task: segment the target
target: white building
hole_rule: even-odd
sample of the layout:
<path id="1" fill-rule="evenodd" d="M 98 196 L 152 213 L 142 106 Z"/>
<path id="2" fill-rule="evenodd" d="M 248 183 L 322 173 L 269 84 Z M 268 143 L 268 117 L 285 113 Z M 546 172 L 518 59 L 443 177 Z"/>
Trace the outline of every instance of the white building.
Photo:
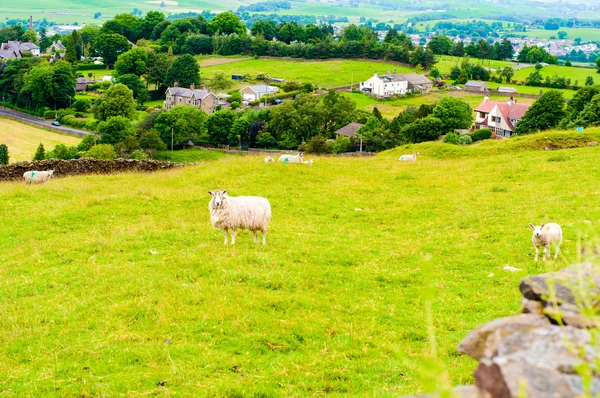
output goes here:
<path id="1" fill-rule="evenodd" d="M 397 94 L 402 95 L 406 93 L 408 89 L 408 81 L 403 78 L 402 75 L 398 75 L 395 69 L 392 75 L 388 70 L 386 75 L 381 76 L 376 73 L 368 80 L 360 83 L 360 89 L 361 91 L 370 93 L 378 96 L 385 97 Z"/>
<path id="2" fill-rule="evenodd" d="M 261 98 L 266 95 L 273 95 L 279 93 L 279 88 L 274 86 L 270 86 L 263 84 L 259 85 L 247 86 L 240 90 L 241 95 L 245 101 L 253 101 Z"/>

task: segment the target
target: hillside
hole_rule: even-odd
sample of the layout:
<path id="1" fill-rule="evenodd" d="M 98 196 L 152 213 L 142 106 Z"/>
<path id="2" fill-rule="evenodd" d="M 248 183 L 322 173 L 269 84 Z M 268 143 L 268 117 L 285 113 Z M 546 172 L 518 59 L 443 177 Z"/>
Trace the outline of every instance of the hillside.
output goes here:
<path id="1" fill-rule="evenodd" d="M 0 119 L 0 143 L 6 144 L 9 148 L 10 162 L 14 162 L 32 159 L 40 143 L 42 143 L 47 151 L 52 149 L 58 144 L 64 144 L 69 146 L 78 144 L 81 139 L 76 137 L 64 135 L 41 129 L 32 126 L 7 119 Z"/>
<path id="2" fill-rule="evenodd" d="M 492 141 L 465 148 L 436 143 L 414 146 L 422 153 L 417 163 L 399 163 L 396 155 L 414 148 L 401 148 L 370 158 L 315 158 L 314 166 L 265 164 L 260 157 L 229 157 L 165 173 L 56 178 L 46 185 L 26 187 L 21 183 L 0 183 L 0 210 L 4 216 L 0 237 L 0 341 L 0 374 L 6 375 L 0 391 L 13 395 L 198 395 L 198 391 L 211 396 L 395 396 L 435 389 L 447 378 L 452 385 L 469 383 L 475 362 L 457 354 L 455 347 L 467 331 L 491 319 L 519 313 L 518 281 L 523 275 L 558 269 L 576 259 L 579 240 L 600 236 L 598 146 L 546 152 L 540 144 L 546 140 L 583 144 L 600 136 L 600 129 L 589 129 L 586 137 L 549 132 L 508 141 Z M 227 189 L 231 195 L 260 195 L 270 199 L 274 212 L 267 247 L 253 245 L 250 233 L 239 233 L 236 246 L 223 247 L 222 233 L 210 226 L 207 190 Z M 565 231 L 564 257 L 555 263 L 534 263 L 528 223 L 559 222 Z M 436 345 L 440 366 L 437 374 L 427 356 Z M 508 264 L 524 271 L 510 274 L 501 268 Z"/>

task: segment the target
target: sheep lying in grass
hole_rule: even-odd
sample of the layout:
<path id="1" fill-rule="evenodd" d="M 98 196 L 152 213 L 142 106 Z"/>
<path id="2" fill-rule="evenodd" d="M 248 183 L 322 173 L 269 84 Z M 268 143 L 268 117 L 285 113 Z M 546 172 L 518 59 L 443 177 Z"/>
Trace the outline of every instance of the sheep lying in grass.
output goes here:
<path id="1" fill-rule="evenodd" d="M 278 160 L 278 162 L 287 163 L 295 163 L 299 164 L 303 163 L 303 154 L 301 153 L 296 154 L 298 155 L 293 155 L 285 154 L 280 156 Z"/>
<path id="2" fill-rule="evenodd" d="M 417 152 L 413 152 L 413 154 L 409 155 L 404 155 L 400 156 L 398 160 L 403 161 L 409 161 L 414 162 L 417 160 L 417 156 L 420 154 Z"/>
<path id="3" fill-rule="evenodd" d="M 553 243 L 556 247 L 556 250 L 554 258 L 556 260 L 558 256 L 563 235 L 561 227 L 555 223 L 550 223 L 539 226 L 535 226 L 531 224 L 528 225 L 533 229 L 532 242 L 535 248 L 535 257 L 534 261 L 538 261 L 539 246 L 544 246 L 543 253 L 543 260 L 549 259 L 551 246 Z"/>
<path id="4" fill-rule="evenodd" d="M 313 160 L 311 158 L 310 160 L 304 161 L 301 163 L 311 165 L 313 164 Z"/>
<path id="5" fill-rule="evenodd" d="M 271 156 L 267 156 L 264 160 L 265 163 L 269 163 L 274 162 L 274 158 Z"/>
<path id="6" fill-rule="evenodd" d="M 238 229 L 244 229 L 253 232 L 254 236 L 254 242 L 258 244 L 258 231 L 261 231 L 263 236 L 263 245 L 266 245 L 266 238 L 268 226 L 271 216 L 271 207 L 269 202 L 266 198 L 252 196 L 230 197 L 227 195 L 227 191 L 217 191 L 208 192 L 212 197 L 209 203 L 209 209 L 211 216 L 211 223 L 216 228 L 222 229 L 225 235 L 224 244 L 228 245 L 228 231 L 231 230 L 231 245 L 235 244 L 235 239 Z"/>
<path id="7" fill-rule="evenodd" d="M 28 171 L 23 174 L 24 180 L 26 184 L 37 183 L 42 183 L 46 182 L 53 176 L 54 170 L 50 170 L 46 171 Z"/>

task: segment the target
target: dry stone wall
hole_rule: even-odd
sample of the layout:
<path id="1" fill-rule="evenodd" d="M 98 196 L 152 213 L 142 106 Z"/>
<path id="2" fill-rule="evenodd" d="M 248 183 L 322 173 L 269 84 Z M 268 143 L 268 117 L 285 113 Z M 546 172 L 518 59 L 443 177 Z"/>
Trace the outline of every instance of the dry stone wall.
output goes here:
<path id="1" fill-rule="evenodd" d="M 0 181 L 13 180 L 18 180 L 23 178 L 23 174 L 27 171 L 35 170 L 39 171 L 48 170 L 55 170 L 54 176 L 78 175 L 87 174 L 109 174 L 123 172 L 152 172 L 171 169 L 181 167 L 187 164 L 152 160 L 135 160 L 129 159 L 103 160 L 88 158 L 70 160 L 50 159 L 39 161 L 28 161 L 13 163 L 6 166 L 0 166 Z"/>

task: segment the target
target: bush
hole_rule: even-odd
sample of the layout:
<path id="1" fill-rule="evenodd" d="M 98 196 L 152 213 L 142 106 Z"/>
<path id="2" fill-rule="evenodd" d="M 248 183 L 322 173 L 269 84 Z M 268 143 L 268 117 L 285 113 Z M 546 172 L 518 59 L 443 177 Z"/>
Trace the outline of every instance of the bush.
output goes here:
<path id="1" fill-rule="evenodd" d="M 277 142 L 268 131 L 260 131 L 256 138 L 256 143 L 257 147 L 262 148 L 266 148 L 271 147 L 277 144 Z"/>
<path id="2" fill-rule="evenodd" d="M 473 141 L 470 135 L 461 135 L 458 140 L 459 145 L 470 145 Z"/>
<path id="3" fill-rule="evenodd" d="M 479 129 L 474 132 L 470 135 L 473 141 L 474 142 L 489 139 L 492 137 L 492 131 L 489 129 Z"/>
<path id="4" fill-rule="evenodd" d="M 63 144 L 57 144 L 53 150 L 49 152 L 46 152 L 46 159 L 60 159 L 64 160 L 75 159 L 79 158 L 79 154 L 77 148 L 74 146 L 68 147 Z"/>
<path id="5" fill-rule="evenodd" d="M 140 147 L 148 153 L 152 158 L 156 152 L 166 150 L 167 148 L 166 144 L 162 140 L 158 131 L 154 130 L 149 130 L 151 131 L 143 132 L 139 140 Z"/>
<path id="6" fill-rule="evenodd" d="M 72 106 L 73 109 L 78 112 L 87 112 L 91 106 L 91 100 L 89 99 L 79 99 L 74 102 Z"/>
<path id="7" fill-rule="evenodd" d="M 85 153 L 84 157 L 89 158 L 101 159 L 106 160 L 112 160 L 117 158 L 116 152 L 113 146 L 109 144 L 100 144 L 94 146 L 89 150 Z"/>
<path id="8" fill-rule="evenodd" d="M 447 133 L 442 142 L 450 144 L 458 145 L 459 143 L 460 134 L 458 133 Z"/>
<path id="9" fill-rule="evenodd" d="M 318 135 L 311 138 L 308 142 L 306 146 L 306 152 L 313 154 L 322 154 L 330 152 L 329 146 L 326 138 L 322 135 Z"/>
<path id="10" fill-rule="evenodd" d="M 298 82 L 291 81 L 285 83 L 281 86 L 282 90 L 286 92 L 300 90 L 303 86 L 303 84 Z"/>
<path id="11" fill-rule="evenodd" d="M 8 147 L 4 144 L 0 144 L 0 165 L 8 165 L 9 161 L 9 156 Z"/>
<path id="12" fill-rule="evenodd" d="M 96 144 L 96 138 L 95 136 L 90 134 L 83 138 L 83 139 L 77 146 L 77 150 L 81 152 L 85 152 L 87 151 Z"/>
<path id="13" fill-rule="evenodd" d="M 131 154 L 131 158 L 137 160 L 144 160 L 149 159 L 149 155 L 144 151 L 139 149 L 134 151 Z"/>
<path id="14" fill-rule="evenodd" d="M 336 154 L 348 152 L 351 146 L 351 142 L 349 138 L 345 136 L 341 135 L 338 135 L 335 140 L 331 142 L 330 147 L 332 153 L 336 153 Z"/>
<path id="15" fill-rule="evenodd" d="M 33 158 L 34 161 L 39 160 L 44 160 L 45 158 L 45 149 L 42 143 L 40 143 Z"/>
<path id="16" fill-rule="evenodd" d="M 46 119 L 54 119 L 56 115 L 56 111 L 50 110 L 46 110 L 43 115 L 43 118 Z"/>

